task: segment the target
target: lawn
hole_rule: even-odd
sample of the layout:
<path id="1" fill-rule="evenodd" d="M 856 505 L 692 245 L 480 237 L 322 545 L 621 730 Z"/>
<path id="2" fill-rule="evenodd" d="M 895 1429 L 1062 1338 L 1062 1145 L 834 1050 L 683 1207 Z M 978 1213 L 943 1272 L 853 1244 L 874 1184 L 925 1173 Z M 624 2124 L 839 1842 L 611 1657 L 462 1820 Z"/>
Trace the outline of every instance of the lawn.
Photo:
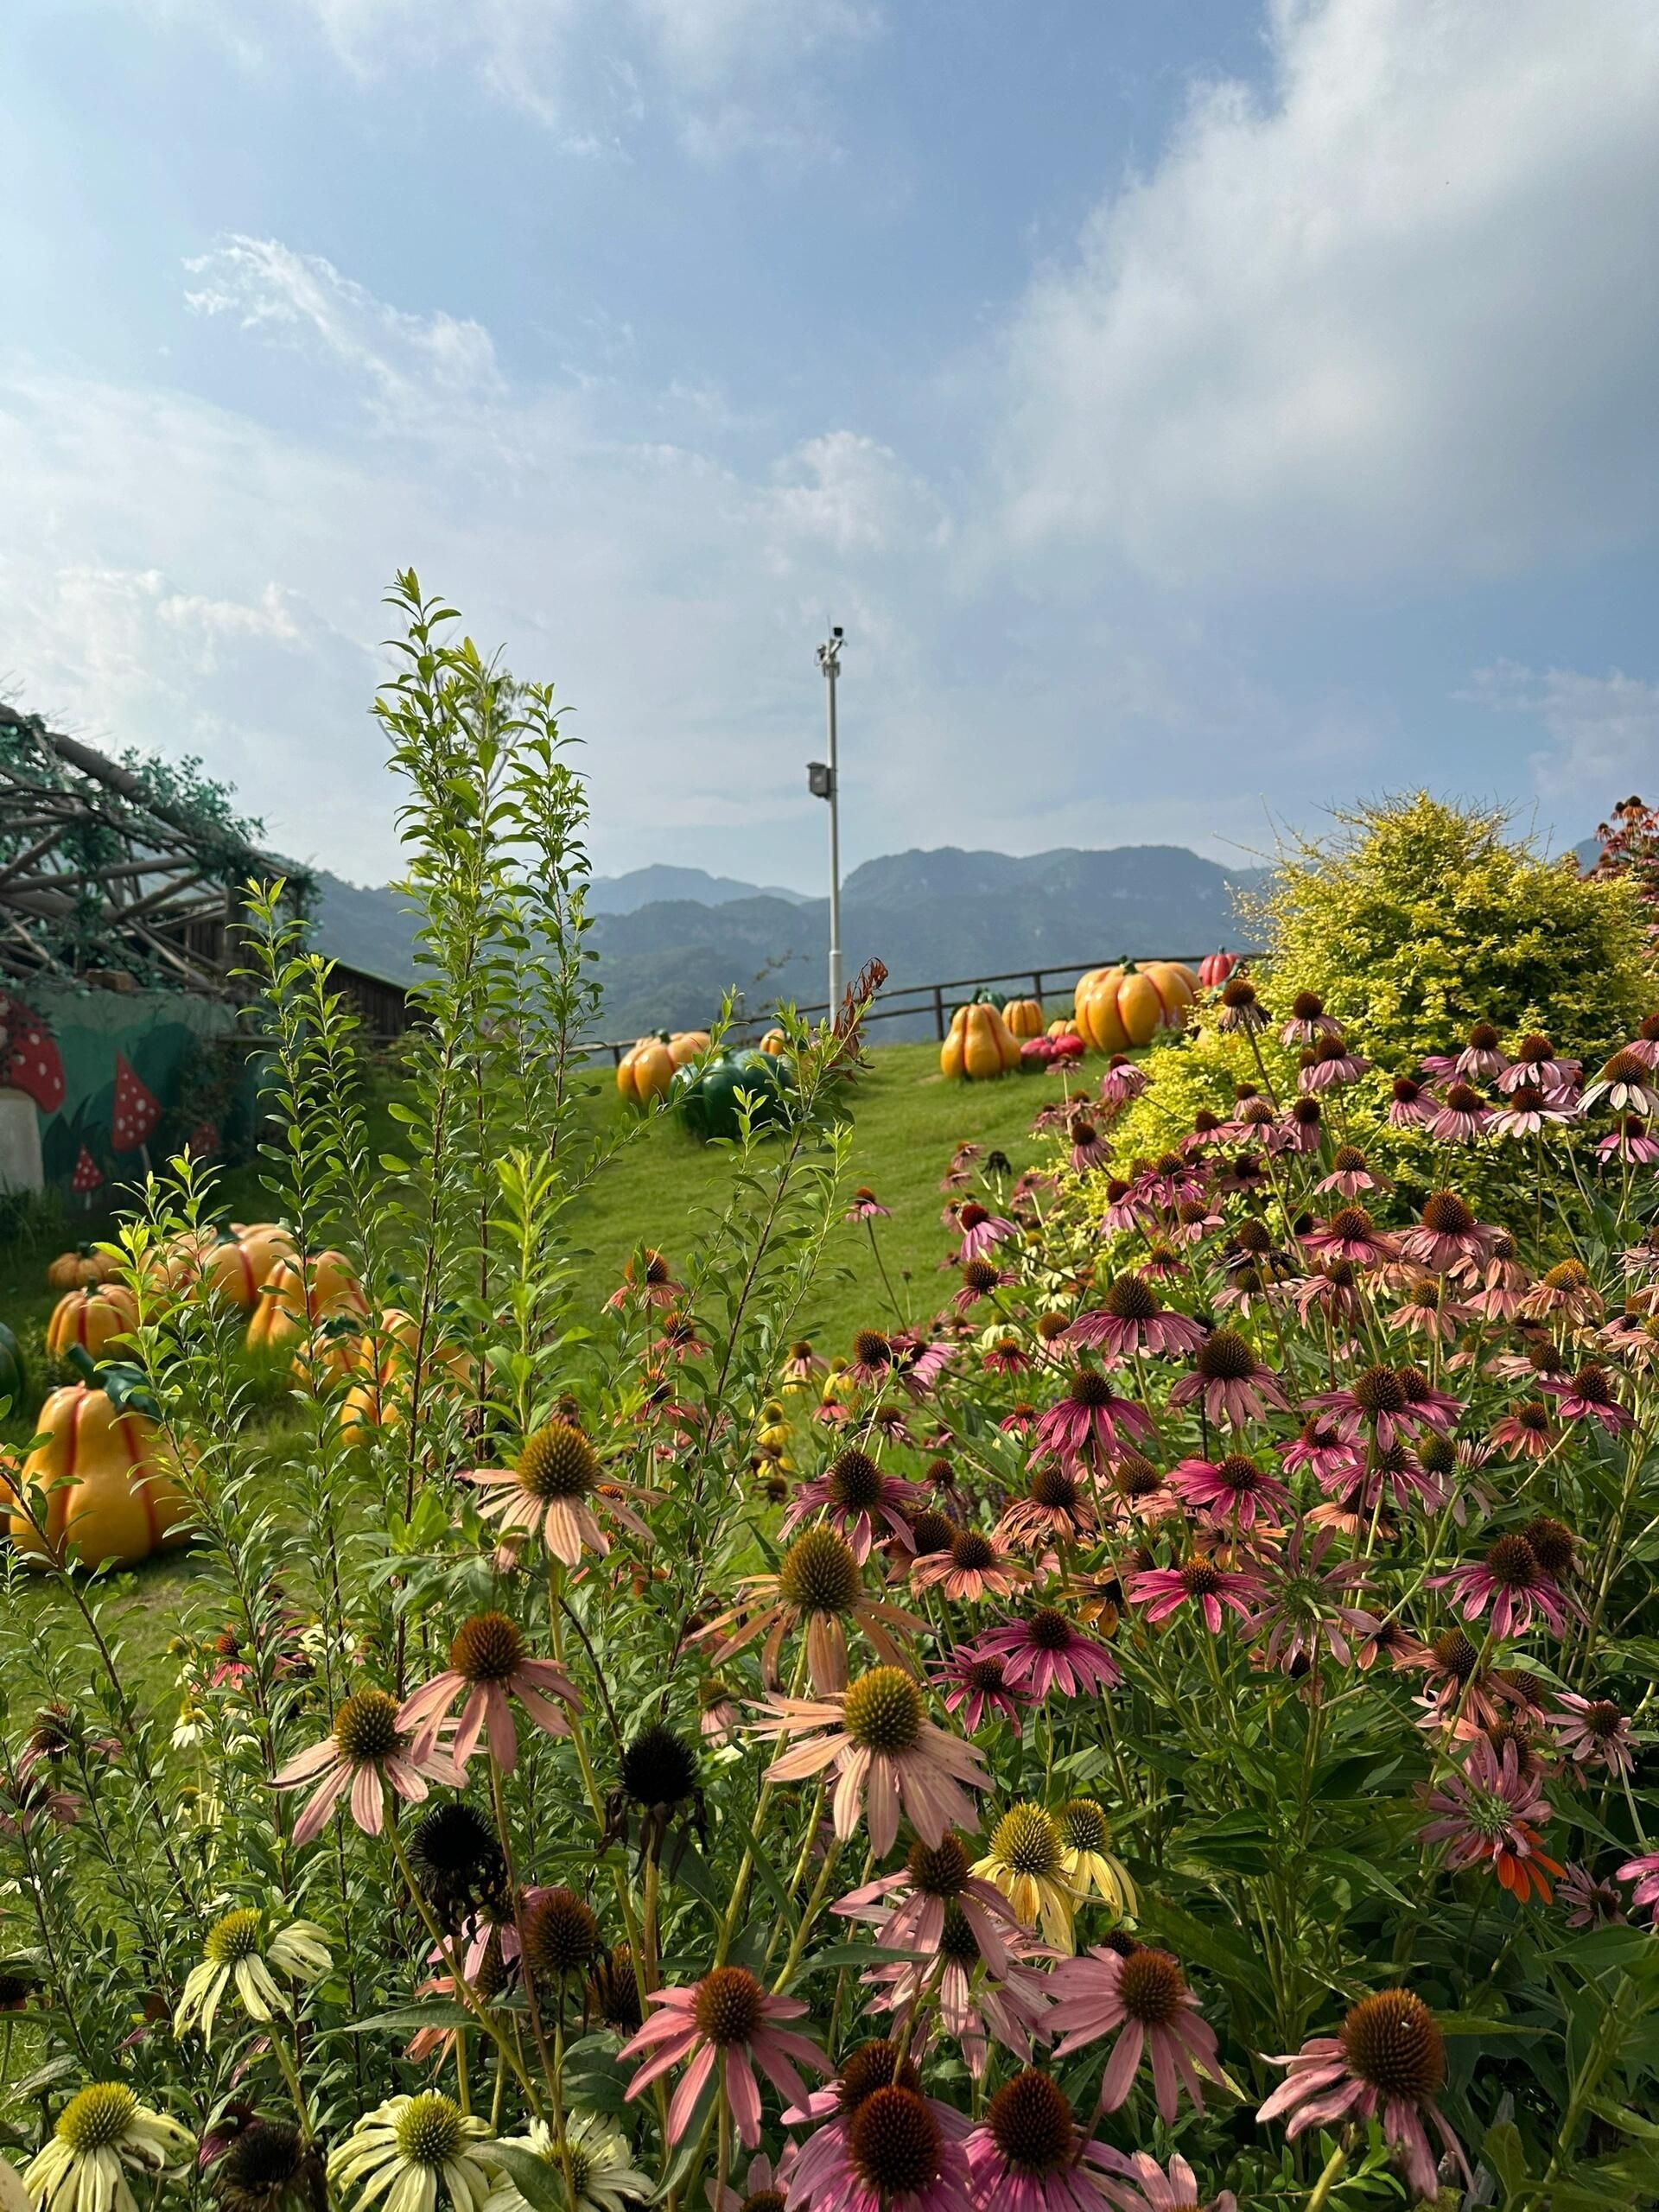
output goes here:
<path id="1" fill-rule="evenodd" d="M 888 1276 L 906 1320 L 925 1319 L 943 1295 L 938 1266 L 946 1249 L 938 1183 L 951 1147 L 963 1140 L 1005 1153 L 1015 1172 L 1033 1164 L 1044 1147 L 1028 1130 L 1039 1106 L 1058 1096 L 1058 1077 L 1011 1076 L 990 1084 L 946 1083 L 932 1045 L 876 1046 L 854 1097 L 850 1183 L 869 1186 L 892 1214 L 874 1225 Z M 690 1140 L 670 1116 L 647 1125 L 571 1213 L 585 1249 L 579 1259 L 582 1284 L 596 1306 L 615 1285 L 628 1255 L 641 1241 L 660 1247 L 673 1262 L 697 1238 L 700 1222 L 726 1205 L 733 1170 L 730 1154 Z M 194 1573 L 188 1554 L 164 1558 L 116 1580 L 109 1592 L 111 1613 L 141 1680 L 153 1696 L 167 1695 L 174 1675 L 166 1645 L 188 1619 Z M 842 1224 L 834 1231 L 806 1326 L 823 1351 L 845 1351 L 860 1325 L 892 1325 L 891 1309 L 865 1227 Z M 0 1313 L 33 1354 L 36 1395 L 47 1381 L 38 1348 L 54 1298 L 42 1287 L 47 1251 L 0 1247 Z M 251 1168 L 227 1176 L 223 1195 L 232 1218 L 257 1218 L 270 1211 Z M 626 1113 L 607 1071 L 584 1081 L 584 1110 L 597 1127 Z M 31 1423 L 14 1418 L 0 1427 L 0 1438 L 26 1439 Z M 394 1126 L 388 1118 L 379 1135 L 391 1139 Z"/>

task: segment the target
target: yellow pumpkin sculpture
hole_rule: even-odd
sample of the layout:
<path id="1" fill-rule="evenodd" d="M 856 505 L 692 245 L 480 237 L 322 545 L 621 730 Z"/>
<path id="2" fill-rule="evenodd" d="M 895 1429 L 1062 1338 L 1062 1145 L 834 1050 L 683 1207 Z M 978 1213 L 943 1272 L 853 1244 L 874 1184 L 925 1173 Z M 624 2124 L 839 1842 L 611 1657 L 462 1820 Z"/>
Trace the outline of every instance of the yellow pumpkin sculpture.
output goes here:
<path id="1" fill-rule="evenodd" d="M 941 1072 L 949 1079 L 989 1080 L 1020 1066 L 1020 1046 L 995 1006 L 976 1002 L 957 1009 L 940 1052 Z"/>
<path id="2" fill-rule="evenodd" d="M 654 1100 L 666 1093 L 677 1068 L 668 1043 L 658 1036 L 641 1039 L 623 1055 L 616 1071 L 617 1089 L 626 1101 L 647 1109 Z"/>
<path id="3" fill-rule="evenodd" d="M 1003 1019 L 1011 1033 L 1017 1039 L 1021 1040 L 1042 1035 L 1045 1025 L 1045 1011 L 1040 1001 L 1033 998 L 1010 1001 L 1003 1008 Z"/>
<path id="4" fill-rule="evenodd" d="M 131 1402 L 119 1370 L 52 1392 L 39 1414 L 36 1427 L 45 1440 L 8 1478 L 0 1471 L 0 1503 L 8 1514 L 14 1545 L 26 1564 L 38 1567 L 42 1535 L 54 1560 L 61 1563 L 72 1548 L 82 1566 L 138 1565 L 157 1549 L 185 1540 L 189 1504 L 168 1474 L 157 1424 Z M 43 1529 L 40 1532 L 20 1506 L 16 1482 L 25 1491 L 32 1484 L 45 1494 Z"/>
<path id="5" fill-rule="evenodd" d="M 280 1260 L 294 1257 L 296 1248 L 291 1232 L 281 1224 L 264 1222 L 248 1224 L 232 1223 L 231 1234 L 245 1255 L 256 1287 L 266 1281 Z"/>
<path id="6" fill-rule="evenodd" d="M 137 1301 L 131 1291 L 121 1284 L 92 1285 L 65 1294 L 53 1311 L 46 1332 L 46 1348 L 50 1357 L 62 1358 L 76 1345 L 95 1357 L 114 1340 L 124 1336 L 137 1324 Z"/>
<path id="7" fill-rule="evenodd" d="M 673 1033 L 669 1041 L 670 1058 L 677 1068 L 708 1052 L 711 1042 L 710 1035 L 707 1031 L 696 1030 Z"/>
<path id="8" fill-rule="evenodd" d="M 769 1056 L 776 1057 L 786 1054 L 791 1049 L 788 1038 L 783 1029 L 775 1027 L 767 1031 L 760 1039 L 759 1049 Z"/>
<path id="9" fill-rule="evenodd" d="M 343 1313 L 365 1313 L 366 1303 L 347 1259 L 338 1251 L 326 1250 L 313 1256 L 303 1272 L 296 1257 L 280 1260 L 262 1287 L 249 1323 L 247 1343 L 251 1350 L 269 1349 L 310 1334 L 319 1321 Z"/>
<path id="10" fill-rule="evenodd" d="M 1154 961 L 1141 968 L 1132 963 L 1088 972 L 1076 985 L 1074 1027 L 1088 1046 L 1106 1052 L 1122 1052 L 1146 1046 L 1159 1030 L 1180 1027 L 1187 1007 L 1198 995 L 1196 980 L 1183 964 Z"/>
<path id="11" fill-rule="evenodd" d="M 365 1441 L 372 1428 L 399 1422 L 408 1395 L 417 1337 L 416 1317 L 403 1309 L 387 1308 L 379 1315 L 378 1360 L 375 1335 L 367 1329 L 354 1338 L 341 1339 L 347 1350 L 346 1365 L 340 1371 L 351 1373 L 354 1379 L 340 1400 L 337 1418 L 341 1434 L 348 1442 Z M 425 1390 L 434 1387 L 470 1389 L 475 1377 L 473 1358 L 464 1348 L 441 1336 L 435 1340 L 429 1330 L 424 1346 Z"/>

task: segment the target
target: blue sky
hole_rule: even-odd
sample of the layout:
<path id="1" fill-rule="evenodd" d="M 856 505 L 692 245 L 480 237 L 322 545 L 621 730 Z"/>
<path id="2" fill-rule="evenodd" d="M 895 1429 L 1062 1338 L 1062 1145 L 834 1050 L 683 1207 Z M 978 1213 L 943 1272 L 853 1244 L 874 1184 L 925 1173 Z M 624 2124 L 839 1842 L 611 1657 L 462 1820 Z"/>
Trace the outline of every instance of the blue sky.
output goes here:
<path id="1" fill-rule="evenodd" d="M 283 849 L 366 880 L 395 869 L 394 799 L 371 719 L 385 579 L 410 562 L 524 674 L 555 678 L 586 744 L 602 870 L 666 858 L 816 888 L 824 825 L 800 765 L 821 748 L 815 645 L 829 617 L 846 625 L 844 846 L 851 860 L 915 843 L 1040 848 L 1168 839 L 1240 857 L 1359 795 L 1416 783 L 1505 802 L 1558 842 L 1580 837 L 1659 758 L 1659 16 L 1649 1 L 1180 0 L 14 0 L 0 22 L 0 684 L 93 741 L 199 753 L 238 785 Z"/>

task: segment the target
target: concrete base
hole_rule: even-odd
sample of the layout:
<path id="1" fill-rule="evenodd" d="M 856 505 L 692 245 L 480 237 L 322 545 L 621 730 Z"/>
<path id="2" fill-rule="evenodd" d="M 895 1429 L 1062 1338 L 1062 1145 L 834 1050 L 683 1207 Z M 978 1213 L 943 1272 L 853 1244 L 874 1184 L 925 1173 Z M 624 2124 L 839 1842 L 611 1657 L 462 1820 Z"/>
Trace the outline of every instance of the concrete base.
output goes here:
<path id="1" fill-rule="evenodd" d="M 22 1091 L 0 1088 L 0 1192 L 13 1193 L 41 1190 L 44 1182 L 38 1110 L 34 1101 Z"/>

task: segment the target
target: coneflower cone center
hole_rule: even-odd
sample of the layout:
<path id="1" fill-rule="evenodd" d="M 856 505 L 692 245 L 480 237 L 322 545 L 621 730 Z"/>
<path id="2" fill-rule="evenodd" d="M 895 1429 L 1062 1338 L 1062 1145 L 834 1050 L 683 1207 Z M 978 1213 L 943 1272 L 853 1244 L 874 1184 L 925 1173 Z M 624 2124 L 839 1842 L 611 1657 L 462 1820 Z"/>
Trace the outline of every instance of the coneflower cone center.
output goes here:
<path id="1" fill-rule="evenodd" d="M 844 1716 L 848 1734 L 860 1747 L 878 1754 L 898 1755 L 912 1750 L 920 1738 L 925 1714 L 921 1694 L 912 1678 L 901 1669 L 889 1666 L 875 1668 L 851 1685 L 845 1695 Z"/>
<path id="2" fill-rule="evenodd" d="M 1187 1563 L 1180 1569 L 1183 1588 L 1189 1597 L 1199 1599 L 1218 1595 L 1224 1586 L 1221 1571 L 1207 1562 L 1199 1560 Z"/>
<path id="3" fill-rule="evenodd" d="M 977 1293 L 983 1294 L 998 1287 L 1001 1281 L 1001 1271 L 993 1262 L 982 1258 L 976 1258 L 967 1262 L 961 1271 L 964 1287 Z"/>
<path id="4" fill-rule="evenodd" d="M 114 2145 L 121 2140 L 137 2108 L 137 2101 L 132 2091 L 119 2083 L 94 2083 L 82 2089 L 70 2101 L 58 2119 L 54 2133 L 78 2154 L 83 2155 Z"/>
<path id="5" fill-rule="evenodd" d="M 916 1554 L 919 1557 L 935 1554 L 949 1549 L 957 1533 L 955 1524 L 944 1514 L 931 1510 L 924 1510 L 911 1522 L 911 1534 Z"/>
<path id="6" fill-rule="evenodd" d="M 1338 1147 L 1334 1156 L 1333 1166 L 1335 1172 L 1344 1173 L 1365 1173 L 1368 1166 L 1367 1154 L 1357 1147 L 1345 1144 Z"/>
<path id="7" fill-rule="evenodd" d="M 1115 1318 L 1128 1322 L 1145 1321 L 1154 1318 L 1161 1309 L 1161 1301 L 1153 1287 L 1137 1274 L 1127 1274 L 1117 1276 L 1111 1284 L 1104 1300 L 1105 1310 Z"/>
<path id="8" fill-rule="evenodd" d="M 1328 1226 L 1332 1234 L 1344 1242 L 1370 1240 L 1376 1231 L 1373 1218 L 1364 1208 L 1353 1205 L 1339 1209 L 1331 1218 Z"/>
<path id="9" fill-rule="evenodd" d="M 714 1968 L 699 1986 L 693 2012 L 697 2028 L 718 2049 L 748 2042 L 762 2024 L 764 1993 L 759 1981 L 746 1969 L 731 1966 Z"/>
<path id="10" fill-rule="evenodd" d="M 1151 1948 L 1140 1948 L 1123 1961 L 1118 1980 L 1119 1993 L 1129 2017 L 1148 2029 L 1168 2025 L 1179 2017 L 1185 1987 L 1180 1967 L 1170 1955 Z"/>
<path id="11" fill-rule="evenodd" d="M 908 2056 L 900 2063 L 896 2044 L 882 2037 L 863 2043 L 849 2054 L 840 2070 L 836 2088 L 842 2112 L 851 2114 L 875 2091 L 895 2087 L 914 2090 L 920 2086 L 916 2068 Z"/>
<path id="12" fill-rule="evenodd" d="M 653 1723 L 640 1732 L 625 1749 L 619 1765 L 622 1789 L 635 1802 L 645 1807 L 671 1806 L 689 1799 L 697 1788 L 698 1771 L 696 1756 L 690 1747 L 664 1723 Z"/>
<path id="13" fill-rule="evenodd" d="M 1581 1262 L 1568 1258 L 1555 1264 L 1547 1271 L 1542 1279 L 1546 1287 L 1554 1291 L 1569 1291 L 1586 1287 L 1589 1281 L 1587 1271 Z"/>
<path id="14" fill-rule="evenodd" d="M 600 1948 L 598 1923 L 590 1905 L 568 1888 L 557 1887 L 547 1891 L 531 1903 L 523 1916 L 524 1953 L 533 1973 L 550 1978 L 559 1978 L 586 1971 Z"/>
<path id="15" fill-rule="evenodd" d="M 524 1639 L 516 1624 L 499 1611 L 491 1611 L 473 1616 L 462 1624 L 452 1641 L 449 1652 L 450 1668 L 473 1682 L 501 1682 L 511 1679 L 517 1672 L 524 1658 Z"/>
<path id="16" fill-rule="evenodd" d="M 1031 1475 L 1030 1495 L 1033 1501 L 1046 1509 L 1069 1511 L 1076 1507 L 1079 1493 L 1076 1478 L 1055 1462 L 1043 1462 Z"/>
<path id="17" fill-rule="evenodd" d="M 346 1699 L 335 1713 L 333 1733 L 340 1753 L 353 1764 L 377 1764 L 393 1755 L 400 1746 L 403 1736 L 397 1724 L 397 1702 L 384 1691 L 370 1688 Z"/>
<path id="18" fill-rule="evenodd" d="M 976 1965 L 980 1957 L 979 1947 L 970 1923 L 958 1903 L 948 1899 L 944 1904 L 944 1923 L 940 1940 L 940 1953 L 947 1959 L 967 1967 Z"/>
<path id="19" fill-rule="evenodd" d="M 972 1661 L 967 1670 L 967 1678 L 970 1687 L 982 1694 L 998 1692 L 1003 1688 L 1006 1677 L 1006 1662 L 1000 1656 L 992 1655 Z"/>
<path id="20" fill-rule="evenodd" d="M 1354 2075 L 1386 2095 L 1419 2102 L 1433 2097 L 1444 2084 L 1446 2069 L 1445 2038 L 1426 2005 L 1408 1991 L 1391 1991 L 1363 1999 L 1349 2012 L 1339 2035 L 1344 2054 Z"/>
<path id="21" fill-rule="evenodd" d="M 415 2095 L 396 2124 L 395 2135 L 399 2154 L 409 2163 L 435 2168 L 455 2158 L 467 2138 L 458 2106 L 447 2095 L 433 2091 Z"/>
<path id="22" fill-rule="evenodd" d="M 836 1532 L 824 1527 L 804 1531 L 785 1554 L 779 1571 L 779 1592 L 789 1603 L 806 1611 L 840 1615 L 850 1611 L 857 1599 L 861 1580 L 858 1564 L 850 1548 Z"/>
<path id="23" fill-rule="evenodd" d="M 1540 1580 L 1535 1556 L 1523 1535 L 1508 1535 L 1498 1539 L 1488 1550 L 1484 1562 L 1496 1582 L 1508 1590 L 1526 1591 L 1535 1586 Z"/>
<path id="24" fill-rule="evenodd" d="M 930 1846 L 919 1838 L 911 1847 L 906 1866 L 914 1888 L 925 1894 L 946 1899 L 960 1895 L 969 1877 L 969 1860 L 962 1842 L 954 1834 L 947 1834 L 938 1845 Z"/>
<path id="25" fill-rule="evenodd" d="M 953 1565 L 960 1569 L 982 1573 L 994 1566 L 996 1555 L 995 1547 L 982 1532 L 972 1530 L 962 1530 L 956 1535 L 951 1546 Z"/>
<path id="26" fill-rule="evenodd" d="M 894 2086 L 873 2090 L 859 2105 L 848 2130 L 848 2153 L 856 2173 L 883 2204 L 929 2189 L 938 2177 L 942 2164 L 943 2140 L 939 2126 L 924 2099 L 912 2089 Z"/>
<path id="27" fill-rule="evenodd" d="M 987 2125 L 999 2152 L 1010 2166 L 1024 2176 L 1034 2178 L 1059 2171 L 1071 2161 L 1074 2139 L 1074 2125 L 1070 2103 L 1049 2077 L 1027 2068 L 998 2091 L 987 2110 Z"/>
<path id="28" fill-rule="evenodd" d="M 1363 1412 L 1372 1416 L 1402 1414 L 1408 1408 L 1407 1392 L 1400 1376 L 1392 1368 L 1376 1364 L 1362 1371 L 1351 1383 L 1351 1397 Z"/>
<path id="29" fill-rule="evenodd" d="M 1540 1516 L 1529 1522 L 1521 1532 L 1539 1564 L 1548 1574 L 1558 1578 L 1569 1571 L 1573 1564 L 1576 1541 L 1571 1531 L 1560 1522 L 1549 1516 Z"/>
<path id="30" fill-rule="evenodd" d="M 1096 1801 L 1079 1798 L 1069 1802 L 1059 1810 L 1058 1826 L 1068 1849 L 1096 1854 L 1107 1849 L 1111 1840 L 1111 1828 L 1103 1808 Z"/>
<path id="31" fill-rule="evenodd" d="M 1596 1700 L 1589 1702 L 1585 1711 L 1584 1719 L 1588 1732 L 1600 1742 L 1610 1739 L 1618 1735 L 1622 1718 L 1619 1707 L 1610 1700 Z"/>
<path id="32" fill-rule="evenodd" d="M 257 1909 L 237 1909 L 223 1916 L 208 1932 L 204 1942 L 204 1955 L 214 1965 L 231 1965 L 256 1955 L 259 1951 L 264 1916 Z"/>
<path id="33" fill-rule="evenodd" d="M 1430 1647 L 1435 1664 L 1459 1681 L 1467 1681 L 1474 1673 L 1478 1660 L 1475 1646 L 1461 1630 L 1452 1629 L 1443 1632 Z"/>
<path id="34" fill-rule="evenodd" d="M 524 1490 L 539 1501 L 549 1502 L 586 1496 L 597 1484 L 600 1465 L 592 1445 L 582 1430 L 568 1421 L 554 1421 L 534 1431 L 524 1441 L 515 1470 Z"/>
<path id="35" fill-rule="evenodd" d="M 1113 1403 L 1116 1395 L 1104 1377 L 1091 1370 L 1083 1370 L 1074 1379 L 1070 1387 L 1069 1395 L 1073 1404 L 1090 1410 L 1103 1408 Z"/>
<path id="36" fill-rule="evenodd" d="M 828 1470 L 827 1486 L 830 1502 L 840 1510 L 854 1512 L 868 1511 L 878 1503 L 881 1496 L 882 1479 L 877 1464 L 858 1447 L 849 1447 L 838 1455 Z"/>
<path id="37" fill-rule="evenodd" d="M 1074 1639 L 1074 1633 L 1070 1624 L 1056 1609 L 1046 1607 L 1038 1609 L 1029 1618 L 1027 1627 L 1030 1641 L 1037 1649 L 1052 1653 L 1062 1652 L 1071 1648 Z"/>
<path id="38" fill-rule="evenodd" d="M 882 1366 L 889 1362 L 891 1349 L 889 1340 L 883 1333 L 873 1331 L 861 1331 L 855 1337 L 853 1347 L 855 1360 L 858 1364 L 873 1367 Z"/>
<path id="39" fill-rule="evenodd" d="M 998 1822 L 991 1838 L 991 1857 L 1011 1872 L 1033 1878 L 1052 1878 L 1059 1872 L 1061 1852 L 1059 1837 L 1052 1821 L 1041 1808 L 1024 1803 L 1011 1808 Z"/>
<path id="40" fill-rule="evenodd" d="M 1423 1205 L 1421 1217 L 1423 1225 L 1436 1234 L 1457 1236 L 1467 1235 L 1475 1226 L 1474 1216 L 1466 1204 L 1454 1192 L 1443 1191 L 1433 1194 Z"/>
<path id="41" fill-rule="evenodd" d="M 1261 1486 L 1263 1478 L 1262 1471 L 1251 1460 L 1243 1455 L 1232 1454 L 1224 1458 L 1219 1464 L 1217 1471 L 1221 1480 L 1230 1490 L 1243 1494 L 1252 1493 Z"/>
<path id="42" fill-rule="evenodd" d="M 279 2191 L 293 2182 L 298 2173 L 305 2149 L 304 2139 L 298 2126 L 285 2121 L 256 2120 L 230 2145 L 220 2171 L 223 2178 L 233 2190 L 250 2196 Z"/>
<path id="43" fill-rule="evenodd" d="M 1254 1352 L 1247 1339 L 1237 1332 L 1228 1327 L 1215 1330 L 1198 1348 L 1194 1363 L 1198 1373 L 1208 1381 L 1246 1381 L 1255 1375 L 1256 1365 Z"/>

